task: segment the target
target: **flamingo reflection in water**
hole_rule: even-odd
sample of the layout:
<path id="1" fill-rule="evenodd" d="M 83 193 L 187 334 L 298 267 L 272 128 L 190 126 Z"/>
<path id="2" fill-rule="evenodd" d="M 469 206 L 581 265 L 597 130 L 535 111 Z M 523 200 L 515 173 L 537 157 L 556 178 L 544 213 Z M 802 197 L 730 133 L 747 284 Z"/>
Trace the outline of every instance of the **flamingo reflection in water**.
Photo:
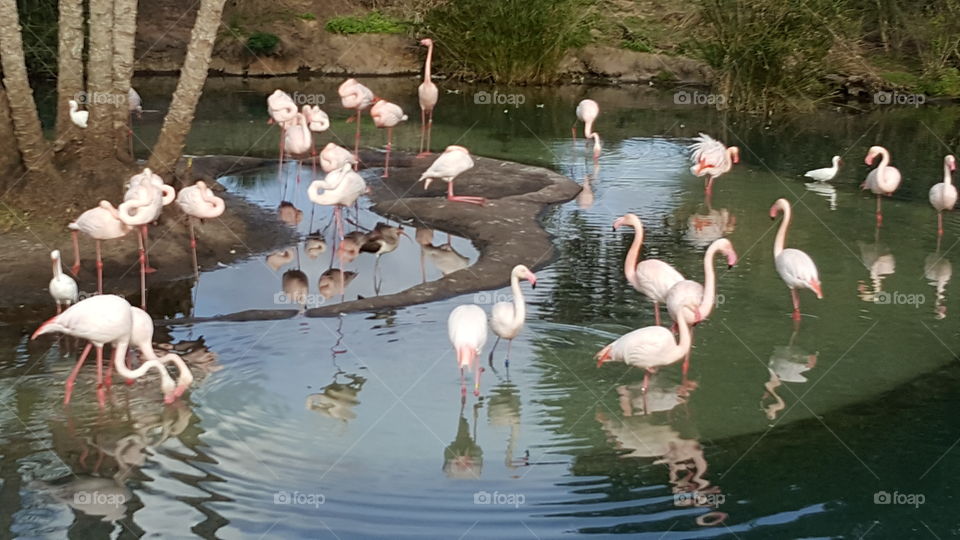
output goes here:
<path id="1" fill-rule="evenodd" d="M 421 246 L 421 255 L 420 259 L 421 267 L 422 283 L 427 281 L 426 262 L 428 258 L 439 271 L 444 276 L 468 267 L 470 263 L 469 258 L 461 254 L 454 249 L 449 235 L 446 243 L 438 246 L 433 244 L 434 231 L 426 228 L 417 228 L 415 235 L 416 242 Z"/>
<path id="2" fill-rule="evenodd" d="M 576 200 L 579 208 L 585 210 L 590 208 L 593 206 L 595 198 L 591 183 L 599 179 L 599 171 L 600 167 L 598 162 L 594 164 L 593 172 L 585 175 L 580 193 L 577 195 Z"/>
<path id="3" fill-rule="evenodd" d="M 736 217 L 730 213 L 728 209 L 715 209 L 707 202 L 705 213 L 693 213 L 687 220 L 687 227 L 683 237 L 692 246 L 698 248 L 705 248 L 715 241 L 734 232 L 736 225 Z"/>
<path id="4" fill-rule="evenodd" d="M 479 408 L 483 405 L 478 402 L 472 406 L 473 432 L 464 415 L 465 402 L 461 400 L 461 407 L 459 413 L 457 431 L 455 438 L 444 450 L 444 460 L 442 470 L 447 477 L 457 479 L 479 479 L 482 473 L 483 461 L 483 450 L 476 441 L 477 437 L 476 433 Z"/>
<path id="5" fill-rule="evenodd" d="M 775 420 L 777 416 L 786 406 L 784 399 L 777 393 L 777 389 L 785 382 L 802 384 L 809 381 L 803 374 L 816 366 L 819 352 L 810 354 L 797 345 L 796 341 L 799 333 L 799 324 L 795 324 L 788 345 L 775 347 L 770 357 L 768 368 L 770 378 L 764 385 L 765 391 L 761 399 L 761 407 L 770 421 Z"/>
<path id="6" fill-rule="evenodd" d="M 941 236 L 938 236 L 936 252 L 930 254 L 925 258 L 924 267 L 924 275 L 927 280 L 929 285 L 935 287 L 934 312 L 936 319 L 941 320 L 945 318 L 947 314 L 947 308 L 945 304 L 945 290 L 952 276 L 952 263 L 945 255 L 940 253 L 940 242 Z"/>
<path id="7" fill-rule="evenodd" d="M 516 386 L 507 379 L 491 389 L 491 393 L 487 402 L 488 418 L 488 424 L 497 427 L 509 427 L 509 432 L 504 462 L 505 466 L 509 469 L 530 465 L 529 460 L 529 451 L 524 452 L 524 457 L 514 459 L 516 443 L 520 435 L 521 415 L 521 400 Z"/>
<path id="8" fill-rule="evenodd" d="M 859 280 L 857 288 L 859 297 L 866 302 L 879 303 L 887 303 L 886 299 L 889 293 L 882 291 L 882 285 L 885 277 L 894 274 L 896 269 L 896 261 L 888 246 L 880 242 L 880 229 L 878 225 L 875 229 L 874 242 L 870 244 L 858 242 L 863 265 L 868 269 L 870 277 L 869 285 Z"/>

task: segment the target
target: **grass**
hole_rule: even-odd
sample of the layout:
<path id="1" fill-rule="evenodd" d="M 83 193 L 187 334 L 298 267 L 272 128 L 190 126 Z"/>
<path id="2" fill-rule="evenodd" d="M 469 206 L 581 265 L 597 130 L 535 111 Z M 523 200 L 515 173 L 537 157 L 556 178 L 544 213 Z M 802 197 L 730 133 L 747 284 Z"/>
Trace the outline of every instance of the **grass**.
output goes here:
<path id="1" fill-rule="evenodd" d="M 278 36 L 274 34 L 266 32 L 259 31 L 252 33 L 247 39 L 246 46 L 254 55 L 269 55 L 273 53 L 279 44 L 280 40 Z"/>
<path id="2" fill-rule="evenodd" d="M 342 16 L 329 19 L 325 25 L 326 30 L 333 33 L 346 34 L 378 33 L 385 34 L 397 34 L 406 32 L 408 25 L 399 19 L 389 17 L 377 11 L 373 11 L 362 16 Z"/>

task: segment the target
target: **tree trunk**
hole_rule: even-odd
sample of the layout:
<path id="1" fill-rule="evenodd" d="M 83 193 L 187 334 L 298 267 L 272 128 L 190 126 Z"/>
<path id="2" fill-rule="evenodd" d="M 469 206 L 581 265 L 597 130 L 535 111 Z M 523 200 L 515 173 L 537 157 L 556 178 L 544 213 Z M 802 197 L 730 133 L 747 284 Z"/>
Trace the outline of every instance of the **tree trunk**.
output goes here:
<path id="1" fill-rule="evenodd" d="M 113 129 L 114 101 L 127 98 L 113 95 L 113 49 L 112 45 L 113 25 L 113 0 L 89 0 L 89 36 L 87 96 L 87 106 L 89 113 L 83 148 L 84 168 L 96 176 L 98 171 L 103 170 L 104 163 L 115 159 Z"/>
<path id="2" fill-rule="evenodd" d="M 4 197 L 9 189 L 14 187 L 15 179 L 22 177 L 23 171 L 21 156 L 15 144 L 5 144 L 0 147 L 0 200 Z M 0 86 L 0 140 L 7 141 L 16 141 L 14 127 L 6 91 Z"/>
<path id="3" fill-rule="evenodd" d="M 57 102 L 56 136 L 59 141 L 64 141 L 68 136 L 75 137 L 80 134 L 80 128 L 73 125 L 70 118 L 68 100 L 73 99 L 79 101 L 78 97 L 83 90 L 83 61 L 82 57 L 84 44 L 83 23 L 83 0 L 59 0 L 59 40 L 58 51 Z"/>
<path id="4" fill-rule="evenodd" d="M 130 116 L 128 96 L 134 68 L 134 54 L 137 12 L 137 0 L 114 0 L 113 54 L 113 92 L 118 97 L 122 96 L 114 112 L 113 131 L 116 141 L 117 154 L 123 159 L 132 161 L 133 156 L 129 155 L 130 149 L 129 139 L 131 135 L 129 129 Z"/>
<path id="5" fill-rule="evenodd" d="M 208 74 L 209 65 L 215 40 L 220 23 L 225 0 L 202 0 L 196 19 L 179 81 L 168 113 L 165 118 L 163 127 L 148 164 L 151 169 L 162 176 L 169 176 L 179 158 L 194 118 L 195 110 Z"/>
<path id="6" fill-rule="evenodd" d="M 26 69 L 17 10 L 15 0 L 0 0 L 0 62 L 3 72 L 3 84 L 8 93 L 8 100 L 17 144 L 24 163 L 29 171 L 46 175 L 52 179 L 58 176 L 52 164 L 52 157 L 49 144 L 44 138 Z"/>

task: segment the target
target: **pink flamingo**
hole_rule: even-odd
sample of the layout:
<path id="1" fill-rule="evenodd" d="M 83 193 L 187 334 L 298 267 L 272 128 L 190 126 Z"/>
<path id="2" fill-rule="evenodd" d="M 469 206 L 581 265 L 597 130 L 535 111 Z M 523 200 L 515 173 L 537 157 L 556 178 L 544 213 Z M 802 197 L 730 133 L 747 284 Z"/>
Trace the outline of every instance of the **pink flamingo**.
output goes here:
<path id="1" fill-rule="evenodd" d="M 132 331 L 132 317 L 130 304 L 121 297 L 113 295 L 97 295 L 78 302 L 60 314 L 44 322 L 31 336 L 31 340 L 48 333 L 58 332 L 90 341 L 67 379 L 64 404 L 69 404 L 75 380 L 92 346 L 97 349 L 97 389 L 98 401 L 101 407 L 105 404 L 105 392 L 103 384 L 103 346 L 109 342 L 114 348 L 114 363 L 123 362 Z"/>
<path id="2" fill-rule="evenodd" d="M 284 153 L 285 132 L 288 122 L 292 121 L 298 112 L 296 104 L 289 95 L 281 90 L 277 89 L 267 99 L 269 117 L 268 123 L 275 123 L 280 127 L 281 131 L 279 146 L 279 154 L 278 179 L 281 175 Z"/>
<path id="3" fill-rule="evenodd" d="M 518 336 L 524 325 L 526 312 L 525 307 L 525 301 L 519 283 L 520 279 L 527 280 L 535 290 L 537 281 L 536 275 L 523 265 L 516 265 L 511 272 L 511 288 L 513 296 L 513 302 L 499 302 L 493 305 L 491 312 L 490 327 L 498 337 L 491 352 L 488 362 L 492 365 L 494 351 L 501 338 L 508 340 L 508 351 L 504 366 L 509 367 L 509 357 L 512 340 Z"/>
<path id="4" fill-rule="evenodd" d="M 451 201 L 462 202 L 483 206 L 486 202 L 486 198 L 473 196 L 455 196 L 453 190 L 453 181 L 459 175 L 473 167 L 474 163 L 468 150 L 463 146 L 451 145 L 441 154 L 421 176 L 418 181 L 425 181 L 424 189 L 427 189 L 434 179 L 439 179 L 448 182 L 447 199 Z"/>
<path id="5" fill-rule="evenodd" d="M 716 295 L 716 279 L 714 267 L 714 258 L 718 251 L 726 255 L 728 268 L 732 268 L 737 262 L 737 254 L 731 242 L 725 238 L 721 238 L 714 241 L 708 248 L 704 256 L 704 285 L 691 280 L 684 280 L 677 283 L 669 290 L 666 296 L 666 303 L 668 312 L 674 321 L 679 321 L 682 317 L 686 324 L 692 327 L 709 316 L 714 308 Z M 689 365 L 689 355 L 684 359 L 683 374 L 685 378 Z"/>
<path id="6" fill-rule="evenodd" d="M 139 350 L 143 361 L 137 370 L 129 370 L 123 358 L 115 356 L 114 361 L 114 367 L 120 375 L 127 379 L 128 384 L 140 377 L 152 368 L 159 373 L 165 403 L 171 403 L 185 392 L 193 382 L 194 378 L 190 370 L 181 357 L 173 353 L 167 353 L 161 358 L 156 355 L 152 345 L 152 340 L 154 332 L 154 323 L 149 314 L 139 308 L 131 307 L 132 322 L 130 343 Z M 165 366 L 169 363 L 175 364 L 179 373 L 175 385 Z"/>
<path id="7" fill-rule="evenodd" d="M 190 243 L 193 254 L 193 260 L 196 272 L 198 272 L 198 264 L 196 248 L 197 245 L 194 226 L 194 220 L 212 219 L 221 216 L 225 210 L 225 203 L 223 199 L 216 196 L 204 181 L 197 181 L 194 185 L 181 189 L 177 195 L 176 202 L 181 209 L 188 217 L 191 239 Z"/>
<path id="8" fill-rule="evenodd" d="M 308 129 L 313 133 L 318 134 L 326 131 L 330 128 L 329 116 L 317 106 L 304 105 L 302 109 L 302 113 L 308 124 Z M 315 139 L 313 139 L 311 149 L 311 161 L 314 181 L 316 178 L 316 160 L 317 156 Z"/>
<path id="9" fill-rule="evenodd" d="M 592 129 L 594 123 L 599 114 L 599 105 L 594 100 L 588 99 L 584 99 L 578 105 L 576 109 L 576 115 L 579 121 L 584 122 L 584 138 L 594 138 L 593 158 L 595 163 L 598 162 L 601 150 L 599 135 Z M 574 140 L 576 140 L 576 121 L 571 128 Z"/>
<path id="10" fill-rule="evenodd" d="M 329 173 L 342 168 L 344 164 L 350 164 L 352 168 L 357 162 L 352 152 L 343 147 L 331 142 L 326 145 L 320 154 L 320 161 L 321 167 L 324 173 Z"/>
<path id="11" fill-rule="evenodd" d="M 483 349 L 487 339 L 487 316 L 484 310 L 475 304 L 460 305 L 452 311 L 448 319 L 448 336 L 456 351 L 461 380 L 461 394 L 465 399 L 466 393 L 466 388 L 464 376 L 464 368 L 470 369 L 472 363 L 475 370 L 475 381 L 474 395 L 479 397 L 480 379 L 483 369 L 477 361 L 477 357 Z"/>
<path id="12" fill-rule="evenodd" d="M 739 148 L 735 146 L 727 147 L 722 143 L 705 134 L 700 133 L 691 146 L 692 153 L 691 158 L 694 164 L 691 168 L 691 172 L 698 177 L 707 176 L 705 190 L 708 194 L 712 192 L 712 185 L 715 179 L 731 170 L 733 165 L 739 162 Z"/>
<path id="13" fill-rule="evenodd" d="M 370 113 L 376 127 L 379 128 L 386 128 L 387 132 L 387 139 L 385 165 L 383 178 L 388 178 L 389 174 L 389 161 L 392 145 L 392 129 L 397 126 L 400 122 L 406 121 L 408 117 L 398 105 L 392 103 L 382 99 L 377 99 L 370 110 Z"/>
<path id="14" fill-rule="evenodd" d="M 943 212 L 953 210 L 958 198 L 957 188 L 952 183 L 952 177 L 951 172 L 956 169 L 956 158 L 952 155 L 948 155 L 944 157 L 944 167 L 943 182 L 935 184 L 929 191 L 929 200 L 931 204 L 937 212 L 938 218 L 938 236 L 943 236 Z"/>
<path id="15" fill-rule="evenodd" d="M 797 288 L 805 288 L 814 292 L 819 300 L 823 298 L 821 283 L 818 276 L 818 271 L 814 262 L 805 252 L 791 248 L 784 248 L 785 241 L 792 214 L 791 204 L 785 199 L 781 198 L 776 201 L 770 209 L 770 218 L 775 219 L 781 211 L 783 216 L 774 244 L 774 253 L 776 269 L 782 279 L 790 289 L 794 307 L 793 316 L 794 320 L 800 320 L 799 296 L 798 298 Z"/>
<path id="16" fill-rule="evenodd" d="M 71 271 L 75 277 L 79 274 L 80 262 L 78 232 L 82 232 L 96 241 L 96 260 L 98 293 L 102 294 L 103 290 L 101 246 L 101 241 L 119 238 L 124 236 L 133 229 L 121 220 L 118 210 L 107 201 L 100 201 L 98 206 L 84 212 L 73 222 L 67 226 L 72 232 L 75 257 Z"/>
<path id="17" fill-rule="evenodd" d="M 75 280 L 63 273 L 61 261 L 61 255 L 59 250 L 53 250 L 50 255 L 52 264 L 53 276 L 48 285 L 48 290 L 56 304 L 57 314 L 61 313 L 64 306 L 69 306 L 77 302 L 79 293 L 77 284 Z"/>
<path id="18" fill-rule="evenodd" d="M 307 187 L 308 198 L 315 204 L 327 206 L 335 205 L 335 217 L 337 224 L 337 230 L 338 238 L 343 238 L 344 230 L 341 211 L 343 207 L 355 204 L 361 195 L 367 192 L 366 183 L 360 175 L 352 170 L 349 163 L 344 163 L 339 170 L 328 173 L 323 180 L 315 180 Z"/>
<path id="19" fill-rule="evenodd" d="M 132 177 L 129 182 L 129 187 L 124 196 L 124 202 L 118 206 L 119 219 L 128 225 L 140 227 L 139 242 L 139 258 L 141 274 L 141 284 L 142 306 L 145 310 L 146 304 L 145 275 L 157 271 L 149 265 L 146 247 L 148 243 L 148 224 L 157 220 L 162 212 L 163 206 L 171 203 L 175 197 L 175 191 L 173 187 L 165 184 L 162 179 L 146 167 L 143 172 Z"/>
<path id="20" fill-rule="evenodd" d="M 680 338 L 676 342 L 673 333 L 665 327 L 657 326 L 650 326 L 635 330 L 622 336 L 596 354 L 598 368 L 608 362 L 622 362 L 645 370 L 642 392 L 646 394 L 648 388 L 650 375 L 660 367 L 672 364 L 684 358 L 689 354 L 691 346 L 691 332 L 684 317 L 678 322 Z"/>
<path id="21" fill-rule="evenodd" d="M 870 166 L 878 154 L 882 157 L 878 166 L 869 172 L 865 181 L 860 185 L 861 189 L 868 189 L 876 195 L 876 218 L 878 227 L 882 225 L 881 195 L 891 196 L 901 183 L 901 175 L 898 169 L 890 165 L 890 152 L 882 146 L 871 146 L 865 158 L 865 163 Z"/>
<path id="22" fill-rule="evenodd" d="M 433 50 L 434 45 L 432 39 L 425 38 L 420 41 L 420 44 L 428 48 L 425 63 L 423 81 L 418 88 L 418 94 L 421 111 L 421 126 L 420 149 L 418 157 L 422 157 L 430 153 L 432 127 L 433 119 L 433 112 L 438 100 L 439 92 L 437 86 L 432 82 L 431 69 Z M 426 139 L 426 146 L 424 143 Z"/>
<path id="23" fill-rule="evenodd" d="M 628 213 L 614 221 L 613 230 L 625 225 L 635 228 L 635 237 L 626 257 L 624 265 L 624 275 L 633 288 L 646 296 L 654 302 L 655 323 L 661 325 L 659 305 L 665 302 L 669 290 L 676 284 L 684 280 L 683 276 L 670 265 L 662 261 L 654 259 L 647 259 L 638 263 L 639 252 L 643 242 L 644 232 L 641 220 L 634 214 Z"/>
<path id="24" fill-rule="evenodd" d="M 338 89 L 342 105 L 344 108 L 356 110 L 356 116 L 355 120 L 357 124 L 356 128 L 354 157 L 357 163 L 359 162 L 359 150 L 361 119 L 361 112 L 371 106 L 375 99 L 373 92 L 368 88 L 357 81 L 356 79 L 350 78 L 343 82 Z"/>

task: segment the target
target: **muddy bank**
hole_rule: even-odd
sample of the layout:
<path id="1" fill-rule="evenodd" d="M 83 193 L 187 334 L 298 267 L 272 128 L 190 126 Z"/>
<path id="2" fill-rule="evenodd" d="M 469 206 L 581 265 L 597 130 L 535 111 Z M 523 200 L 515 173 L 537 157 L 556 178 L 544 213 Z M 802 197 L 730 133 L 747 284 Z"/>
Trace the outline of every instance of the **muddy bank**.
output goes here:
<path id="1" fill-rule="evenodd" d="M 47 289 L 51 274 L 49 254 L 52 249 L 60 249 L 66 268 L 73 264 L 73 248 L 67 224 L 72 219 L 64 219 L 62 223 L 48 222 L 30 223 L 26 227 L 0 235 L 0 292 L 0 319 L 43 319 L 54 312 L 54 306 Z M 213 267 L 256 255 L 290 240 L 293 233 L 280 223 L 273 214 L 238 197 L 226 193 L 217 185 L 218 195 L 225 199 L 227 210 L 220 218 L 206 221 L 198 230 L 198 258 L 201 269 Z M 151 299 L 150 286 L 185 278 L 193 274 L 188 225 L 184 213 L 173 203 L 164 208 L 160 221 L 150 230 L 149 259 L 157 271 L 147 277 L 148 303 Z M 122 238 L 103 242 L 104 292 L 123 295 L 136 305 L 140 303 L 137 237 L 133 232 Z M 270 161 L 260 159 L 220 156 L 195 158 L 193 172 L 195 178 L 211 181 L 224 175 L 262 166 Z M 82 297 L 94 294 L 96 290 L 96 277 L 94 241 L 80 234 L 81 271 L 77 280 Z M 121 193 L 112 202 L 122 199 Z"/>

